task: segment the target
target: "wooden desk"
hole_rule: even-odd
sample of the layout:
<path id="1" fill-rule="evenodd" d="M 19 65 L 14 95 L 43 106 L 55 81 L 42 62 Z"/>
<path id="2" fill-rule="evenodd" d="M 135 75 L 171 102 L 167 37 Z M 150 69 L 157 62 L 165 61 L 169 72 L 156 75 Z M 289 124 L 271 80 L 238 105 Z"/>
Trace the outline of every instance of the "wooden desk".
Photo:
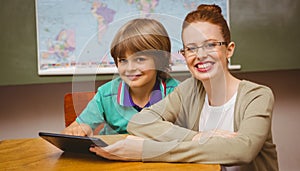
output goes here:
<path id="1" fill-rule="evenodd" d="M 220 170 L 220 165 L 207 165 L 191 163 L 154 163 L 132 162 L 111 161 L 92 154 L 80 154 L 64 153 L 51 144 L 40 138 L 33 138 L 31 139 L 26 139 L 8 140 L 0 141 L 0 170 L 27 170 L 31 171 L 36 170 L 79 170 L 92 170 L 111 171 L 116 170 L 125 171 L 148 170 L 170 170 L 179 171 L 186 170 L 191 171 L 195 170 L 200 171 L 213 171 Z"/>

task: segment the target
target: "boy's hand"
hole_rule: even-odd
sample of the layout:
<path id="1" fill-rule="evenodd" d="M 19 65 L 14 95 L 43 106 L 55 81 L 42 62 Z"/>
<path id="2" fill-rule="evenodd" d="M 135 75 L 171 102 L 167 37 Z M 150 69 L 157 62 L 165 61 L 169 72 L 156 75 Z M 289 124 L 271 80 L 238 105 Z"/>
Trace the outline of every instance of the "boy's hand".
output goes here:
<path id="1" fill-rule="evenodd" d="M 86 124 L 80 124 L 75 121 L 74 122 L 64 129 L 62 132 L 64 134 L 79 136 L 92 136 L 93 134 L 93 132 L 90 126 Z"/>

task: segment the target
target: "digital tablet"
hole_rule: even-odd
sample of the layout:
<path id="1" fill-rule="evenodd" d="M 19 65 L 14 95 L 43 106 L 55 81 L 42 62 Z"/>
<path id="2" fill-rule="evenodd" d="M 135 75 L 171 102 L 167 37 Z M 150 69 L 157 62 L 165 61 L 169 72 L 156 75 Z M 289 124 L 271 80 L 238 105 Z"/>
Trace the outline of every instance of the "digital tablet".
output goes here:
<path id="1" fill-rule="evenodd" d="M 107 143 L 106 143 L 102 140 L 98 138 L 92 137 L 80 136 L 76 136 L 63 134 L 44 132 L 39 132 L 39 136 L 54 145 L 58 148 L 65 152 L 84 153 L 92 153 L 88 150 L 91 146 L 95 146 L 104 147 L 108 145 Z"/>

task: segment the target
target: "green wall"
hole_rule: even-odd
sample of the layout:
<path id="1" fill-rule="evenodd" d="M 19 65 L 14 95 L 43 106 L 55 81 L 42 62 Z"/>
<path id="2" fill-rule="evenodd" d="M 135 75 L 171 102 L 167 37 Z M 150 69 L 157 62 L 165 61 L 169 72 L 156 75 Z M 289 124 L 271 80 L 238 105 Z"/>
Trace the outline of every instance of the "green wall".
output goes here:
<path id="1" fill-rule="evenodd" d="M 237 45 L 235 54 L 232 60 L 233 64 L 237 63 L 242 65 L 242 71 L 262 71 L 275 70 L 296 69 L 300 69 L 300 57 L 299 53 L 300 45 L 300 18 L 299 20 L 300 12 L 300 1 L 292 0 L 230 0 L 230 20 L 232 32 L 232 38 L 236 43 Z"/>
<path id="2" fill-rule="evenodd" d="M 236 42 L 236 52 L 232 59 L 232 64 L 239 64 L 243 67 L 239 72 L 282 70 L 291 69 L 300 69 L 300 55 L 297 53 L 300 48 L 300 21 L 298 17 L 300 16 L 300 2 L 295 0 L 229 0 L 230 4 L 230 25 L 232 32 L 232 40 Z M 37 65 L 37 48 L 35 10 L 35 0 L 0 0 L 0 85 L 11 85 L 32 84 L 49 83 L 68 82 L 72 81 L 73 76 L 39 76 Z M 112 75 L 99 75 L 96 80 L 103 80 L 110 79 Z M 88 81 L 90 76 L 85 76 Z M 79 79 L 85 79 L 84 76 Z"/>

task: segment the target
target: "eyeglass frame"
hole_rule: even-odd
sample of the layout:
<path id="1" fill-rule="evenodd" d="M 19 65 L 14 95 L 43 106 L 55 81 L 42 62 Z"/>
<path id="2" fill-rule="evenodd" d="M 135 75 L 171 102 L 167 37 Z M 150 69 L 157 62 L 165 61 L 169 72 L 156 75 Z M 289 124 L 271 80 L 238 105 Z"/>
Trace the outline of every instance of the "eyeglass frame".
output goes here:
<path id="1" fill-rule="evenodd" d="M 212 42 L 207 42 L 200 46 L 196 46 L 192 48 L 196 48 L 190 51 L 195 51 L 191 53 L 192 54 L 188 56 L 191 56 L 197 54 L 200 48 L 202 48 L 202 50 L 208 53 L 209 52 L 215 52 L 213 51 L 208 51 L 204 48 L 207 47 L 208 47 L 209 44 L 216 44 L 213 48 L 217 47 L 218 46 L 226 45 L 227 47 L 228 43 L 227 42 L 221 41 L 216 41 Z M 186 47 L 184 48 L 179 50 L 178 53 L 179 53 L 186 57 L 185 54 L 186 49 L 190 47 Z"/>

